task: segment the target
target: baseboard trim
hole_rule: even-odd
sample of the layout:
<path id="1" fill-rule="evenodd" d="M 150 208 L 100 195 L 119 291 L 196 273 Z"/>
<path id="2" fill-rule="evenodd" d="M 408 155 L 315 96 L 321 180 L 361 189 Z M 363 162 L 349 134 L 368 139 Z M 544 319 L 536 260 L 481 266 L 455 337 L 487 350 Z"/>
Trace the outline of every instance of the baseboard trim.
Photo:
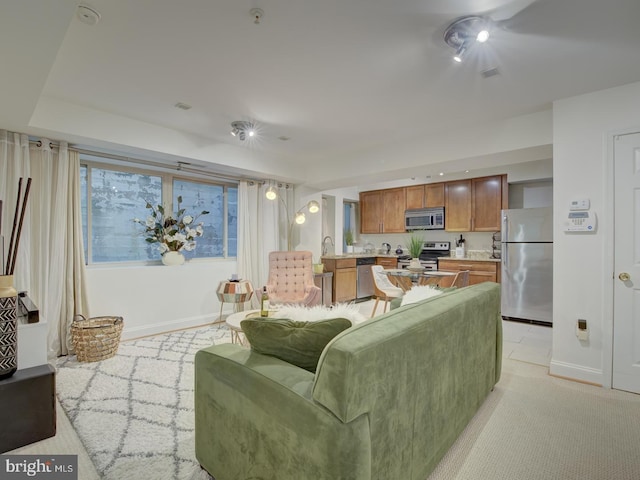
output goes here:
<path id="1" fill-rule="evenodd" d="M 161 334 L 168 333 L 173 331 L 187 329 L 201 326 L 212 323 L 218 319 L 218 314 L 208 314 L 165 322 L 138 326 L 131 328 L 127 328 L 126 321 L 121 336 L 121 340 L 129 340 Z"/>
<path id="2" fill-rule="evenodd" d="M 603 386 L 603 374 L 602 370 L 592 368 L 574 364 L 552 360 L 550 363 L 550 367 L 549 374 L 552 376 L 598 386 Z"/>

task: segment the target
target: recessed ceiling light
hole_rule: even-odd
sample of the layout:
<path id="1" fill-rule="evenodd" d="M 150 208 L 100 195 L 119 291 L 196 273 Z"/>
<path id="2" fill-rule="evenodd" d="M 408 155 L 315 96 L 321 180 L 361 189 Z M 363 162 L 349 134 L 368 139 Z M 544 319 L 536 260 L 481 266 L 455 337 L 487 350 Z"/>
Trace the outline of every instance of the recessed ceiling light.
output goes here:
<path id="1" fill-rule="evenodd" d="M 291 139 L 291 137 L 286 136 L 282 135 L 284 136 L 279 136 L 278 139 L 282 141 L 287 141 Z"/>
<path id="2" fill-rule="evenodd" d="M 185 103 L 179 102 L 174 105 L 177 108 L 184 110 L 188 110 L 192 108 L 192 106 Z"/>
<path id="3" fill-rule="evenodd" d="M 439 175 L 442 176 L 445 174 L 442 172 L 440 172 Z"/>
<path id="4" fill-rule="evenodd" d="M 90 25 L 96 25 L 99 21 L 101 17 L 100 13 L 96 10 L 88 6 L 84 5 L 78 5 L 76 13 L 79 20 L 83 23 Z"/>

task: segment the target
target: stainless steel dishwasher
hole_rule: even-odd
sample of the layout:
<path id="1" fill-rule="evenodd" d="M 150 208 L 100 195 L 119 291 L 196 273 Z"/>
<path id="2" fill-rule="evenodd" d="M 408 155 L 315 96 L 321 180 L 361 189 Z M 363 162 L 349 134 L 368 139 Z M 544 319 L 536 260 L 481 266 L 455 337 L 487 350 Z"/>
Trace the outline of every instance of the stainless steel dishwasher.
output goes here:
<path id="1" fill-rule="evenodd" d="M 356 259 L 357 273 L 357 291 L 356 298 L 359 299 L 370 297 L 375 294 L 373 275 L 370 267 L 375 264 L 375 257 L 362 257 Z"/>

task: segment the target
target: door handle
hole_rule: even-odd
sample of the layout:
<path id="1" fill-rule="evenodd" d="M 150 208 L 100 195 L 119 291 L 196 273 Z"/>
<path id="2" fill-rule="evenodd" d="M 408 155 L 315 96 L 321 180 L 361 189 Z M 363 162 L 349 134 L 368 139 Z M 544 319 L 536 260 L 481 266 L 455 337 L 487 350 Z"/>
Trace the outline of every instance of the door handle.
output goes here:
<path id="1" fill-rule="evenodd" d="M 618 277 L 621 281 L 625 282 L 630 280 L 631 278 L 630 274 L 625 272 L 621 272 Z"/>

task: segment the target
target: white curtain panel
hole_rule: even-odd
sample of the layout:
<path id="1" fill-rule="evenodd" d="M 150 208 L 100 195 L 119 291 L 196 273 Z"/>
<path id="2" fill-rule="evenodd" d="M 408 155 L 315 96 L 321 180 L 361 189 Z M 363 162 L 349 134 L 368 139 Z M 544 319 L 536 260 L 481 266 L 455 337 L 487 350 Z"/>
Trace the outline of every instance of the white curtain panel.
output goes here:
<path id="1" fill-rule="evenodd" d="M 21 198 L 24 194 L 27 180 L 30 176 L 30 169 L 29 140 L 27 135 L 0 130 L 0 198 L 3 202 L 2 221 L 0 231 L 4 240 L 1 245 L 2 265 L 2 274 L 4 274 L 7 258 L 14 217 L 16 212 L 16 204 L 19 178 L 23 178 Z M 14 287 L 19 291 L 29 291 L 31 283 L 30 270 L 31 257 L 29 253 L 30 237 L 30 216 L 31 208 L 27 208 L 15 264 L 14 277 Z M 32 184 L 29 203 L 31 204 L 34 189 Z"/>
<path id="2" fill-rule="evenodd" d="M 283 196 L 282 199 L 268 200 L 265 195 L 266 189 L 270 186 L 260 182 L 246 181 L 240 181 L 238 191 L 238 209 L 239 213 L 238 232 L 238 273 L 241 278 L 250 280 L 257 293 L 265 285 L 268 277 L 268 252 L 287 249 L 288 217 L 287 206 L 293 203 L 293 188 L 278 188 L 278 194 Z M 252 297 L 252 305 L 257 308 L 259 302 L 257 294 Z"/>
<path id="3" fill-rule="evenodd" d="M 80 205 L 79 158 L 77 151 L 69 151 L 66 142 L 61 142 L 59 149 L 51 149 L 49 140 L 41 139 L 41 146 L 29 145 L 27 136 L 0 131 L 0 171 L 2 175 L 1 192 L 7 192 L 8 202 L 4 199 L 2 226 L 6 250 L 16 202 L 18 179 L 23 176 L 23 192 L 27 177 L 33 178 L 14 275 L 16 288 L 20 290 L 26 290 L 39 308 L 41 321 L 48 321 L 48 336 L 49 358 L 71 353 L 70 327 L 74 314 L 79 313 L 89 316 L 85 277 L 85 272 Z"/>

